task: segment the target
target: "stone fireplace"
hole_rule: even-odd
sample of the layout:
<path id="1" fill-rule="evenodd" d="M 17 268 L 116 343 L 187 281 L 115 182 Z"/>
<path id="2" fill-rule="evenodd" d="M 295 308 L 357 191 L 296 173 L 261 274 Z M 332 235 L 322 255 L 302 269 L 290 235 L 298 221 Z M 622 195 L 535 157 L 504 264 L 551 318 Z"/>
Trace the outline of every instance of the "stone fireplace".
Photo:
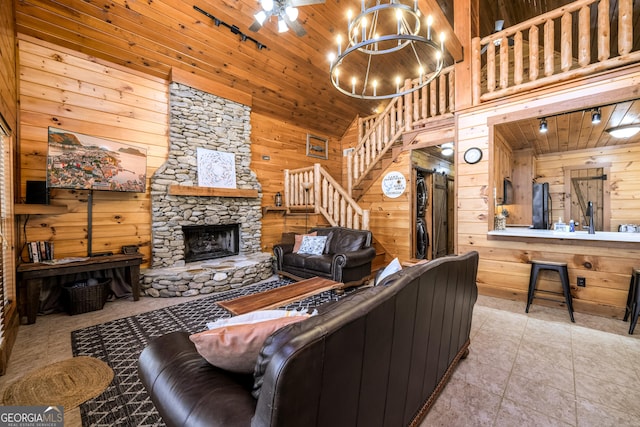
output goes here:
<path id="1" fill-rule="evenodd" d="M 185 249 L 184 247 L 185 261 L 186 263 L 197 261 L 213 259 L 229 256 L 237 255 L 239 251 L 239 224 L 229 224 L 227 225 L 197 225 L 183 226 L 182 229 L 184 237 Z"/>
<path id="2" fill-rule="evenodd" d="M 261 225 L 261 188 L 256 175 L 251 170 L 250 107 L 209 94 L 178 83 L 172 83 L 170 87 L 170 147 L 167 160 L 151 177 L 153 254 L 152 267 L 167 267 L 184 266 L 186 262 L 183 227 L 191 226 L 239 224 L 238 254 L 260 253 Z M 259 198 L 173 195 L 169 192 L 170 185 L 193 187 L 198 185 L 197 166 L 197 148 L 220 151 L 235 154 L 236 183 L 238 189 L 258 189 Z"/>
<path id="3" fill-rule="evenodd" d="M 261 252 L 261 187 L 256 175 L 251 169 L 250 107 L 174 82 L 170 86 L 170 144 L 167 161 L 151 176 L 152 268 L 144 273 L 143 288 L 147 294 L 154 296 L 186 296 L 212 292 L 254 282 L 268 277 L 272 274 L 271 255 Z M 240 190 L 257 190 L 258 197 L 248 197 L 230 192 L 229 197 L 202 195 L 196 191 L 192 195 L 172 194 L 170 186 L 198 187 L 197 152 L 198 148 L 235 154 L 236 188 Z M 204 231 L 204 235 L 193 237 L 191 231 Z M 212 253 L 206 254 L 208 248 Z"/>

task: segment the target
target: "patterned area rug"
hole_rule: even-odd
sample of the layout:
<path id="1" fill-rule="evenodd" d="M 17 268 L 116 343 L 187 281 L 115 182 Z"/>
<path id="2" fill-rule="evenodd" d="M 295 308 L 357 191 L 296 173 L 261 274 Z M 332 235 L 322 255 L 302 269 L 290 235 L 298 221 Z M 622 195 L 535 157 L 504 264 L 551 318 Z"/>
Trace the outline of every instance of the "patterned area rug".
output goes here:
<path id="1" fill-rule="evenodd" d="M 137 375 L 137 362 L 139 355 L 149 341 L 154 338 L 170 332 L 181 330 L 193 333 L 206 329 L 206 323 L 219 318 L 231 317 L 231 313 L 216 304 L 216 302 L 271 289 L 290 283 L 289 279 L 252 285 L 192 301 L 78 330 L 72 332 L 73 356 L 91 356 L 105 361 L 114 371 L 114 379 L 107 389 L 100 395 L 80 405 L 83 426 L 164 426 L 162 420 Z M 342 297 L 330 290 L 290 304 L 282 308 L 290 309 L 313 308 L 327 302 L 337 300 Z"/>

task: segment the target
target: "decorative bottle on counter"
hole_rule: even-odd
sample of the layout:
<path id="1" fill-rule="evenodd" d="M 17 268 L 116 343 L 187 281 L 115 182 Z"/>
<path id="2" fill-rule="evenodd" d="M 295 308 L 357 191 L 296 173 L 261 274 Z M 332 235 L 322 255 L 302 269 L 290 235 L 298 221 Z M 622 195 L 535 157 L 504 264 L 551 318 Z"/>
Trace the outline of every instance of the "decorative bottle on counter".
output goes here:
<path id="1" fill-rule="evenodd" d="M 575 232 L 575 222 L 572 218 L 569 223 L 569 231 L 571 232 Z"/>

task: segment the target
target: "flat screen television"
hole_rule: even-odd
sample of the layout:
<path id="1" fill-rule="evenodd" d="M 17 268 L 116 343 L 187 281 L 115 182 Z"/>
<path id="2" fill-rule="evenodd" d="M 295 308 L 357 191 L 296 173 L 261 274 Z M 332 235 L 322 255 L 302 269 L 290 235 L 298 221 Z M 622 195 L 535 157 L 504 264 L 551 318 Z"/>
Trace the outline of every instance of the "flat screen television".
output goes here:
<path id="1" fill-rule="evenodd" d="M 146 192 L 146 150 L 141 148 L 114 141 L 70 131 L 48 127 L 47 183 L 47 188 L 56 188 L 86 190 L 97 190 L 135 192 Z"/>

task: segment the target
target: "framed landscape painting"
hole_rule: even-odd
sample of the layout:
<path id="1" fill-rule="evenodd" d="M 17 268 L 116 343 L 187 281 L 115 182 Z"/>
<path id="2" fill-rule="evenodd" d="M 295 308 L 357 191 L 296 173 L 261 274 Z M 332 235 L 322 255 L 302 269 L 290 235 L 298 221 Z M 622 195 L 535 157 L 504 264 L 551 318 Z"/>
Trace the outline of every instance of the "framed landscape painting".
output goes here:
<path id="1" fill-rule="evenodd" d="M 147 157 L 145 149 L 102 138 L 86 135 L 80 133 L 49 127 L 48 132 L 47 179 L 47 188 L 79 189 L 133 192 L 146 192 L 146 163 Z"/>

